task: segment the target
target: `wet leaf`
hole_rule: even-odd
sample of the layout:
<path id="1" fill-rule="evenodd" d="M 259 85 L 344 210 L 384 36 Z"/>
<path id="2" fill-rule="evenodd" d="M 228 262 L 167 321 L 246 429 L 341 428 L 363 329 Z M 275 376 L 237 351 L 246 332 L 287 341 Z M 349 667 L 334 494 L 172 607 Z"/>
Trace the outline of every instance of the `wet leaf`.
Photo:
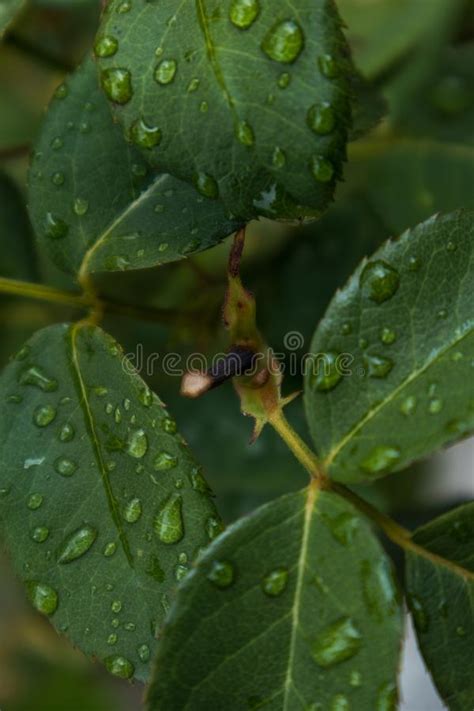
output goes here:
<path id="1" fill-rule="evenodd" d="M 108 104 L 98 86 L 93 62 L 89 59 L 68 82 L 58 88 L 43 126 L 30 173 L 29 197 L 31 218 L 40 243 L 58 266 L 69 272 L 77 272 L 85 260 L 84 269 L 90 272 L 138 269 L 180 259 L 189 254 L 213 246 L 237 228 L 240 223 L 228 217 L 220 203 L 204 197 L 191 186 L 168 175 L 151 171 L 136 148 L 126 143 L 119 128 L 113 124 Z M 153 135 L 144 132 L 144 140 L 154 140 Z"/>
<path id="2" fill-rule="evenodd" d="M 413 537 L 414 543 L 422 548 L 410 550 L 407 554 L 406 588 L 409 596 L 409 603 L 414 619 L 420 648 L 440 694 L 451 711 L 464 711 L 474 705 L 474 680 L 472 674 L 472 648 L 474 633 L 473 617 L 469 612 L 474 607 L 474 557 L 473 552 L 474 530 L 474 502 L 453 510 L 417 530 Z"/>
<path id="3" fill-rule="evenodd" d="M 286 496 L 259 509 L 255 513 L 232 526 L 204 555 L 181 587 L 160 643 L 154 677 L 148 697 L 149 711 L 195 708 L 224 708 L 230 711 L 245 708 L 309 708 L 317 702 L 323 707 L 358 710 L 375 709 L 383 696 L 396 703 L 396 677 L 400 647 L 401 617 L 397 591 L 389 562 L 367 524 L 350 505 L 334 494 L 309 490 Z"/>
<path id="4" fill-rule="evenodd" d="M 135 139 L 142 121 L 162 134 L 159 144 L 145 151 L 151 163 L 198 186 L 203 195 L 221 199 L 230 211 L 246 220 L 258 214 L 282 219 L 319 214 L 331 201 L 336 181 L 341 175 L 350 116 L 350 79 L 353 71 L 334 4 L 321 0 L 299 0 L 290 7 L 281 0 L 270 4 L 254 0 L 233 0 L 176 4 L 171 0 L 158 3 L 130 3 L 125 7 L 120 0 L 110 2 L 95 44 L 102 84 L 127 135 Z"/>
<path id="5" fill-rule="evenodd" d="M 199 549 L 209 541 L 209 531 L 219 532 L 219 522 L 201 473 L 161 402 L 136 375 L 130 373 L 119 346 L 99 328 L 77 324 L 56 326 L 38 332 L 5 370 L 0 385 L 3 402 L 0 429 L 3 444 L 0 489 L 0 524 L 2 538 L 32 604 L 49 617 L 56 628 L 88 655 L 98 657 L 116 676 L 146 679 L 149 659 L 155 645 L 155 634 L 161 624 L 178 580 Z"/>
<path id="6" fill-rule="evenodd" d="M 343 289 L 337 293 L 317 329 L 311 347 L 313 358 L 308 361 L 305 396 L 307 416 L 314 441 L 331 475 L 343 482 L 371 481 L 408 464 L 466 436 L 474 427 L 474 402 L 466 384 L 472 376 L 473 336 L 472 301 L 474 214 L 470 211 L 461 211 L 434 218 L 404 233 L 398 240 L 388 242 L 360 265 Z"/>

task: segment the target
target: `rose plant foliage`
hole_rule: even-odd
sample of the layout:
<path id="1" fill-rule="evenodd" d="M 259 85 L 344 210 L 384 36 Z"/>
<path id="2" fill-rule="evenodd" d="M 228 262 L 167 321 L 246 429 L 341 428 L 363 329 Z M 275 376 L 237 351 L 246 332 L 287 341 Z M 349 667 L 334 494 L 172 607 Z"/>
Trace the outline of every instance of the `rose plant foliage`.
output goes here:
<path id="1" fill-rule="evenodd" d="M 31 604 L 68 642 L 117 677 L 146 684 L 144 704 L 149 711 L 274 709 L 284 711 L 396 711 L 405 616 L 412 614 L 420 650 L 441 699 L 453 711 L 473 709 L 474 503 L 465 500 L 416 517 L 408 530 L 388 514 L 418 495 L 419 462 L 470 435 L 474 428 L 474 165 L 473 18 L 463 0 L 402 3 L 322 0 L 116 0 L 69 3 L 43 0 L 33 3 L 7 2 L 0 15 L 5 51 L 21 52 L 40 18 L 87 17 L 82 58 L 68 57 L 71 70 L 58 85 L 56 40 L 38 39 L 33 51 L 55 63 L 52 99 L 38 129 L 11 126 L 0 137 L 0 153 L 10 157 L 0 177 L 0 248 L 4 347 L 13 352 L 0 377 L 0 540 L 4 551 Z M 194 368 L 183 377 L 181 398 L 177 372 L 138 363 L 136 344 L 147 354 L 220 354 L 220 366 Z M 15 130 L 33 140 L 25 197 L 15 162 Z M 39 329 L 21 326 L 18 295 L 43 303 Z M 232 360 L 241 368 L 222 374 Z"/>

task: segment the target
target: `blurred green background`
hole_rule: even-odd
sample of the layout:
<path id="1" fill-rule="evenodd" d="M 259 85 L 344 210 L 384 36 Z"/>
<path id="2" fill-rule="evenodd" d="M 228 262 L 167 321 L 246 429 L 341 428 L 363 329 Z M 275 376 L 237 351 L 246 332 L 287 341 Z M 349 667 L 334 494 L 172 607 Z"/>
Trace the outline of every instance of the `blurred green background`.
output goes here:
<path id="1" fill-rule="evenodd" d="M 295 228 L 263 221 L 250 226 L 244 268 L 246 282 L 257 296 L 260 327 L 274 349 L 300 358 L 334 291 L 343 284 L 362 257 L 372 252 L 383 240 L 439 211 L 474 205 L 474 3 L 470 0 L 338 0 L 358 67 L 387 100 L 387 115 L 372 132 L 350 145 L 345 181 L 339 188 L 336 201 L 318 224 Z M 71 279 L 59 273 L 35 248 L 26 210 L 26 180 L 29 156 L 41 125 L 41 116 L 55 88 L 90 49 L 100 13 L 100 0 L 0 0 L 0 167 L 0 276 L 46 283 L 68 289 L 77 288 Z M 109 678 L 98 665 L 91 665 L 27 606 L 23 593 L 10 574 L 7 561 L 0 556 L 0 710 L 5 711 L 126 711 L 139 708 L 143 689 Z M 197 401 L 183 401 L 179 396 L 179 379 L 163 375 L 158 365 L 142 375 L 169 406 L 211 482 L 223 517 L 230 522 L 271 498 L 304 485 L 305 476 L 279 439 L 269 430 L 250 447 L 251 422 L 240 415 L 237 400 L 229 384 Z M 225 288 L 225 266 L 230 240 L 219 247 L 183 262 L 143 272 L 97 277 L 101 294 L 124 302 L 170 310 L 172 324 L 108 316 L 103 324 L 131 354 L 141 347 L 144 359 L 171 351 L 184 355 L 197 351 L 209 356 L 227 346 L 220 315 Z M 455 490 L 433 484 L 433 471 L 443 465 L 429 461 L 361 493 L 412 527 L 457 503 L 461 493 L 472 490 L 472 462 L 464 449 L 465 476 Z M 66 308 L 10 296 L 0 296 L 0 361 L 2 366 L 34 331 L 50 323 L 78 318 L 78 313 Z M 300 398 L 289 409 L 289 416 L 296 428 L 307 437 Z M 297 350 L 285 349 L 289 332 L 301 333 L 305 344 Z M 302 380 L 295 375 L 284 380 L 287 394 L 300 388 Z M 424 702 L 407 701 L 406 711 L 425 711 Z"/>

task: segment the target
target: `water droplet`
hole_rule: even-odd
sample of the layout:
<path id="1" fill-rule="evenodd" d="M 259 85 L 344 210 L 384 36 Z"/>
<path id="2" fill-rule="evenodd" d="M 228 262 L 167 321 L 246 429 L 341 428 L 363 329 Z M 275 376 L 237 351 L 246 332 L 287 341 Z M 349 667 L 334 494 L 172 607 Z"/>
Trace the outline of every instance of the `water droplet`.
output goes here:
<path id="1" fill-rule="evenodd" d="M 37 581 L 30 581 L 26 583 L 27 596 L 30 602 L 36 610 L 45 615 L 51 616 L 56 610 L 58 606 L 58 596 L 56 591 L 48 585 Z"/>
<path id="2" fill-rule="evenodd" d="M 39 427 L 46 427 L 55 419 L 57 412 L 55 408 L 49 405 L 41 406 L 36 409 L 34 413 L 33 419 L 35 424 Z"/>
<path id="3" fill-rule="evenodd" d="M 272 60 L 283 63 L 292 63 L 297 59 L 303 49 L 304 43 L 304 35 L 300 26 L 294 20 L 285 20 L 274 25 L 267 34 L 262 43 L 261 47 L 265 54 Z"/>
<path id="4" fill-rule="evenodd" d="M 277 83 L 280 89 L 286 89 L 289 85 L 291 82 L 291 76 L 292 75 L 287 72 L 283 72 L 279 77 Z"/>
<path id="5" fill-rule="evenodd" d="M 397 609 L 399 597 L 392 568 L 388 560 L 384 559 L 380 559 L 377 563 L 373 564 L 368 561 L 363 561 L 361 565 L 361 573 L 363 585 L 364 596 L 368 609 L 373 616 L 381 621 L 386 617 L 392 615 Z"/>
<path id="6" fill-rule="evenodd" d="M 77 464 L 73 461 L 66 458 L 60 457 L 54 462 L 54 467 L 57 473 L 64 477 L 69 477 L 73 475 L 77 469 Z"/>
<path id="7" fill-rule="evenodd" d="M 414 396 L 407 396 L 400 406 L 400 412 L 406 416 L 409 416 L 415 412 L 417 405 L 417 398 Z"/>
<path id="8" fill-rule="evenodd" d="M 122 609 L 122 603 L 120 600 L 116 600 L 112 602 L 111 607 L 112 612 L 113 612 L 116 614 L 120 613 Z"/>
<path id="9" fill-rule="evenodd" d="M 438 414 L 442 411 L 443 407 L 443 400 L 439 398 L 435 398 L 430 401 L 428 409 L 430 414 L 434 415 Z"/>
<path id="10" fill-rule="evenodd" d="M 135 670 L 133 664 L 129 660 L 124 657 L 120 656 L 110 656 L 104 660 L 107 670 L 112 674 L 117 677 L 124 679 L 130 679 L 133 675 Z"/>
<path id="11" fill-rule="evenodd" d="M 380 335 L 380 339 L 383 344 L 387 345 L 391 345 L 396 341 L 397 337 L 396 332 L 389 328 L 387 326 L 381 330 Z"/>
<path id="12" fill-rule="evenodd" d="M 343 324 L 341 328 L 341 334 L 344 335 L 350 335 L 352 332 L 352 327 L 351 323 L 347 322 Z"/>
<path id="13" fill-rule="evenodd" d="M 328 711 L 350 711 L 350 705 L 349 701 L 346 696 L 342 694 L 338 694 L 332 698 L 330 706 Z"/>
<path id="14" fill-rule="evenodd" d="M 141 389 L 139 393 L 138 398 L 142 405 L 146 407 L 150 407 L 152 405 L 153 401 L 153 395 L 151 391 L 146 387 L 145 387 Z"/>
<path id="15" fill-rule="evenodd" d="M 313 156 L 311 164 L 311 171 L 314 178 L 319 182 L 325 183 L 330 181 L 333 177 L 334 173 L 334 168 L 331 162 L 319 154 L 318 156 Z"/>
<path id="16" fill-rule="evenodd" d="M 95 55 L 102 58 L 111 56 L 115 55 L 118 49 L 119 44 L 116 38 L 110 35 L 103 35 L 96 38 L 94 46 L 94 51 Z"/>
<path id="17" fill-rule="evenodd" d="M 429 617 L 420 599 L 417 596 L 413 595 L 409 597 L 409 603 L 410 607 L 417 631 L 423 633 L 427 632 L 429 627 Z"/>
<path id="18" fill-rule="evenodd" d="M 155 531 L 162 542 L 168 544 L 173 544 L 181 540 L 184 534 L 184 527 L 182 515 L 182 497 L 178 494 L 173 494 L 167 500 L 155 517 L 154 522 L 154 527 Z"/>
<path id="19" fill-rule="evenodd" d="M 118 639 L 118 635 L 115 633 L 111 633 L 113 634 L 110 634 L 107 640 L 107 644 L 111 646 L 113 646 L 117 643 Z"/>
<path id="20" fill-rule="evenodd" d="M 394 366 L 393 360 L 379 355 L 371 354 L 373 355 L 366 354 L 364 357 L 364 362 L 370 378 L 383 379 L 390 373 Z"/>
<path id="21" fill-rule="evenodd" d="M 31 539 L 38 543 L 42 543 L 46 541 L 49 536 L 49 529 L 44 526 L 39 526 L 34 528 L 31 534 Z"/>
<path id="22" fill-rule="evenodd" d="M 150 649 L 147 644 L 143 644 L 138 647 L 138 648 L 137 652 L 140 659 L 143 663 L 147 663 L 150 659 Z"/>
<path id="23" fill-rule="evenodd" d="M 286 163 L 286 156 L 284 152 L 281 148 L 277 146 L 273 151 L 272 160 L 272 164 L 274 168 L 279 169 L 283 168 Z"/>
<path id="24" fill-rule="evenodd" d="M 259 2 L 258 0 L 232 0 L 229 16 L 232 23 L 238 28 L 244 30 L 248 29 L 254 23 L 258 16 L 260 11 Z"/>
<path id="25" fill-rule="evenodd" d="M 36 387 L 45 392 L 52 392 L 56 390 L 58 386 L 58 384 L 56 380 L 47 376 L 45 372 L 39 367 L 33 366 L 23 371 L 22 371 L 19 377 L 19 383 L 23 385 L 31 385 Z"/>
<path id="26" fill-rule="evenodd" d="M 191 483 L 194 490 L 199 492 L 203 494 L 207 494 L 211 493 L 211 489 L 204 478 L 202 474 L 199 470 L 194 470 L 191 475 Z"/>
<path id="27" fill-rule="evenodd" d="M 201 113 L 207 113 L 209 109 L 209 105 L 207 101 L 202 101 L 200 104 L 199 109 Z"/>
<path id="28" fill-rule="evenodd" d="M 408 261 L 408 269 L 411 271 L 415 272 L 419 270 L 421 266 L 421 261 L 418 257 L 414 256 L 411 256 Z"/>
<path id="29" fill-rule="evenodd" d="M 133 93 L 131 75 L 127 69 L 119 68 L 110 68 L 101 72 L 101 84 L 103 89 L 110 100 L 119 104 L 126 104 L 131 98 Z"/>
<path id="30" fill-rule="evenodd" d="M 69 92 L 67 85 L 63 83 L 59 85 L 56 89 L 54 93 L 55 98 L 59 99 L 63 99 L 67 97 Z"/>
<path id="31" fill-rule="evenodd" d="M 197 78 L 193 78 L 189 83 L 187 89 L 188 93 L 192 93 L 196 91 L 199 87 L 201 81 Z"/>
<path id="32" fill-rule="evenodd" d="M 161 425 L 163 431 L 169 434 L 175 434 L 177 431 L 177 426 L 176 421 L 170 418 L 166 418 L 162 420 Z"/>
<path id="33" fill-rule="evenodd" d="M 240 121 L 237 125 L 235 131 L 236 136 L 239 142 L 244 145 L 249 147 L 253 145 L 255 141 L 255 138 L 253 130 L 249 123 L 245 121 Z"/>
<path id="34" fill-rule="evenodd" d="M 83 556 L 91 548 L 97 537 L 97 531 L 91 526 L 85 525 L 75 531 L 69 536 L 61 547 L 58 558 L 58 562 L 62 564 L 70 563 Z"/>
<path id="35" fill-rule="evenodd" d="M 399 449 L 395 447 L 385 446 L 381 445 L 374 448 L 366 458 L 360 464 L 362 470 L 368 474 L 375 475 L 385 474 L 391 471 L 399 461 L 401 456 L 401 453 Z"/>
<path id="36" fill-rule="evenodd" d="M 89 207 L 89 203 L 87 200 L 80 198 L 75 198 L 73 206 L 74 213 L 78 216 L 84 216 L 88 211 Z"/>
<path id="37" fill-rule="evenodd" d="M 28 508 L 31 510 L 35 510 L 39 509 L 42 505 L 44 499 L 42 495 L 38 493 L 34 493 L 29 496 L 27 503 Z"/>
<path id="38" fill-rule="evenodd" d="M 217 199 L 219 192 L 218 184 L 213 177 L 203 172 L 198 172 L 194 177 L 193 181 L 195 186 L 199 193 L 208 198 L 213 199 Z"/>
<path id="39" fill-rule="evenodd" d="M 359 526 L 359 518 L 355 515 L 349 512 L 343 512 L 334 517 L 324 516 L 324 522 L 328 527 L 335 539 L 344 546 L 348 546 L 352 543 Z"/>
<path id="40" fill-rule="evenodd" d="M 322 74 L 327 78 L 332 79 L 337 77 L 339 72 L 339 68 L 337 63 L 335 59 L 332 55 L 328 54 L 324 54 L 318 58 L 318 62 L 319 68 Z"/>
<path id="41" fill-rule="evenodd" d="M 176 467 L 178 463 L 178 458 L 165 451 L 162 451 L 155 456 L 153 463 L 154 469 L 158 471 L 164 471 L 172 469 Z"/>
<path id="42" fill-rule="evenodd" d="M 272 571 L 265 576 L 262 581 L 262 589 L 265 594 L 271 597 L 276 597 L 282 594 L 286 587 L 287 586 L 289 574 L 287 568 L 279 568 Z"/>
<path id="43" fill-rule="evenodd" d="M 142 514 L 142 508 L 141 501 L 137 498 L 132 498 L 126 505 L 123 511 L 123 516 L 125 520 L 129 523 L 133 524 L 139 520 Z"/>
<path id="44" fill-rule="evenodd" d="M 224 529 L 223 525 L 221 521 L 214 517 L 210 517 L 206 523 L 206 530 L 209 540 L 214 540 Z"/>
<path id="45" fill-rule="evenodd" d="M 223 589 L 230 587 L 233 583 L 235 578 L 235 571 L 233 565 L 226 561 L 214 561 L 210 570 L 207 576 L 208 580 L 212 582 L 217 587 Z"/>
<path id="46" fill-rule="evenodd" d="M 65 177 L 63 173 L 61 172 L 55 172 L 51 177 L 51 182 L 58 187 L 62 186 L 63 185 L 65 181 Z"/>
<path id="47" fill-rule="evenodd" d="M 332 132 L 335 126 L 335 116 L 331 104 L 328 102 L 322 102 L 322 103 L 311 106 L 307 114 L 307 122 L 312 131 L 320 135 L 326 135 Z"/>
<path id="48" fill-rule="evenodd" d="M 145 149 L 150 149 L 160 144 L 162 139 L 162 131 L 157 127 L 148 125 L 142 118 L 135 121 L 131 126 L 130 135 L 133 142 L 138 146 Z"/>
<path id="49" fill-rule="evenodd" d="M 115 553 L 117 548 L 116 543 L 112 542 L 108 542 L 105 546 L 103 550 L 103 555 L 106 557 L 112 557 Z"/>
<path id="50" fill-rule="evenodd" d="M 399 274 L 395 269 L 385 262 L 381 260 L 376 260 L 367 264 L 363 270 L 360 277 L 360 285 L 365 295 L 370 299 L 378 304 L 385 302 L 394 296 L 398 289 L 400 284 L 400 278 Z"/>
<path id="51" fill-rule="evenodd" d="M 317 664 L 323 668 L 329 668 L 335 665 L 353 657 L 359 650 L 362 643 L 362 638 L 359 631 L 350 618 L 343 618 L 324 629 L 318 636 L 315 641 L 312 648 L 312 655 Z"/>
<path id="52" fill-rule="evenodd" d="M 139 429 L 130 432 L 127 439 L 126 450 L 129 455 L 135 458 L 142 458 L 146 453 L 148 449 L 148 439 L 146 434 L 143 429 Z"/>
<path id="53" fill-rule="evenodd" d="M 312 371 L 311 379 L 312 385 L 316 390 L 323 392 L 328 392 L 334 389 L 339 383 L 343 376 L 339 364 L 339 354 L 332 352 L 327 352 L 318 356 L 314 361 L 314 366 L 315 370 Z"/>
<path id="54" fill-rule="evenodd" d="M 350 675 L 350 679 L 349 682 L 352 687 L 357 688 L 361 687 L 362 683 L 362 677 L 361 673 L 355 670 L 353 670 Z"/>
<path id="55" fill-rule="evenodd" d="M 162 85 L 166 85 L 171 83 L 174 79 L 177 71 L 177 62 L 172 59 L 170 60 L 163 60 L 158 66 L 155 71 L 154 77 L 157 82 Z"/>
<path id="56" fill-rule="evenodd" d="M 396 685 L 390 682 L 381 687 L 378 692 L 376 704 L 376 711 L 397 711 L 398 697 Z"/>

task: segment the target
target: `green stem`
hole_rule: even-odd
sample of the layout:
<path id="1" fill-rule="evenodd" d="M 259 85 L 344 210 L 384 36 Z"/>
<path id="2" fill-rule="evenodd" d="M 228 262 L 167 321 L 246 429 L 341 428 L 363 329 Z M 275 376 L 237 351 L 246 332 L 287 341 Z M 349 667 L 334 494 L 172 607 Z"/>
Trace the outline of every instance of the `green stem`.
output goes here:
<path id="1" fill-rule="evenodd" d="M 163 309 L 140 307 L 124 304 L 110 300 L 103 300 L 88 293 L 78 294 L 39 284 L 26 282 L 0 277 L 0 293 L 4 293 L 63 305 L 81 309 L 91 309 L 99 314 L 102 310 L 107 313 L 125 316 L 142 320 L 170 324 L 176 321 L 179 314 L 171 309 Z M 194 315 L 190 314 L 190 318 L 195 319 Z"/>
<path id="2" fill-rule="evenodd" d="M 296 458 L 308 472 L 312 478 L 322 482 L 326 480 L 320 461 L 317 457 L 305 443 L 291 426 L 280 408 L 270 417 L 269 422 L 274 428 L 285 442 Z"/>

